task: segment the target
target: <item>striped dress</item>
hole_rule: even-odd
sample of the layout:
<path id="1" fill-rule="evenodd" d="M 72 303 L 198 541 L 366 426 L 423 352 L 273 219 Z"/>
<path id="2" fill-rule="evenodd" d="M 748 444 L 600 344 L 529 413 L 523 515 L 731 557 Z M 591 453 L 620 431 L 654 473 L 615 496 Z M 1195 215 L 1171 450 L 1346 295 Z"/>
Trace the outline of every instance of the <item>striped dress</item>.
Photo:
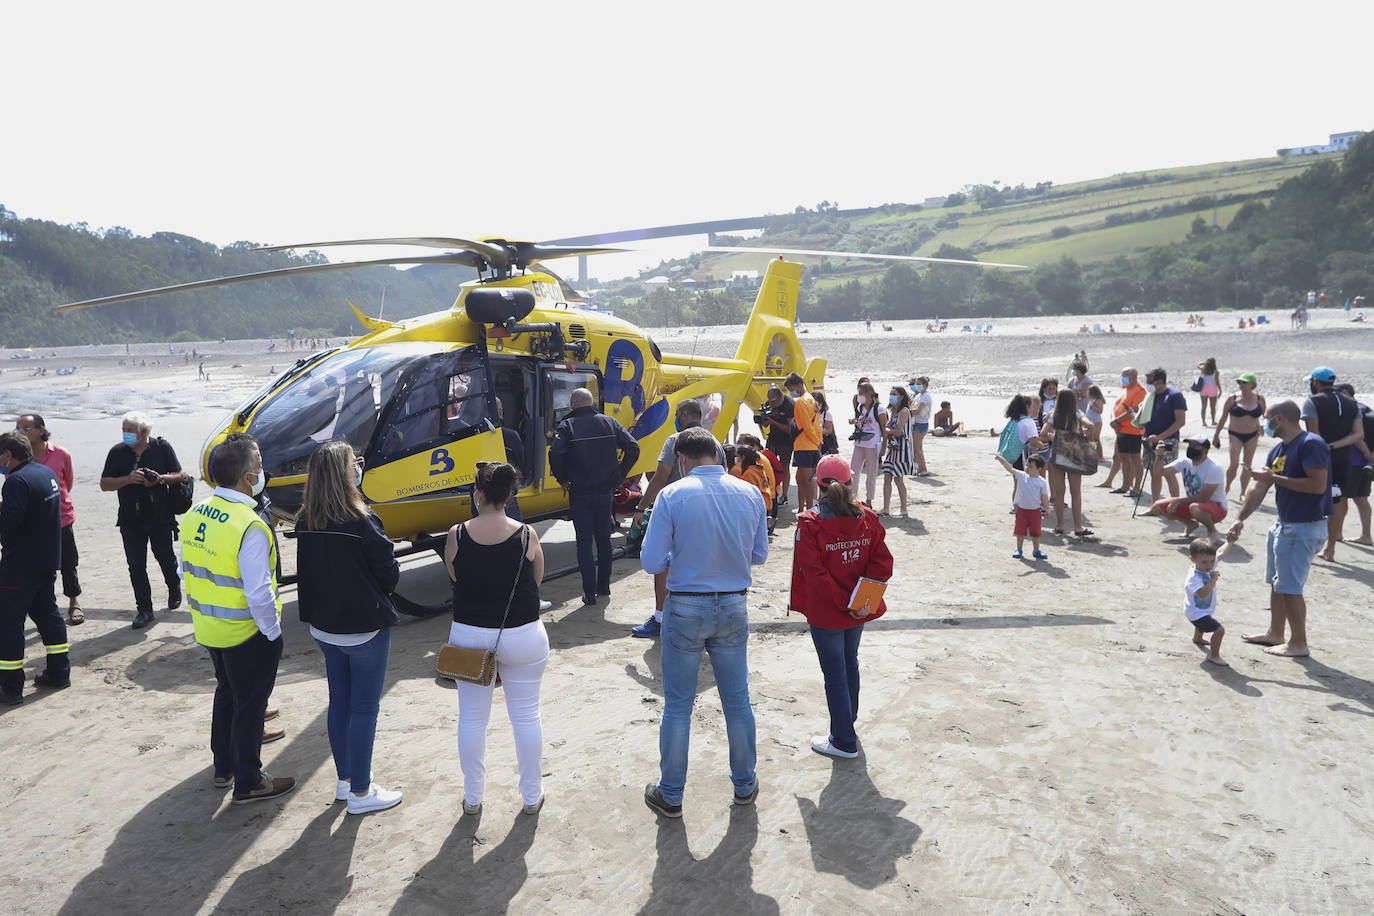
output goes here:
<path id="1" fill-rule="evenodd" d="M 888 424 L 888 429 L 901 431 L 899 435 L 887 439 L 887 450 L 882 461 L 881 470 L 884 475 L 898 477 L 915 474 L 911 445 L 909 415 L 907 410 L 903 409 L 892 416 Z"/>

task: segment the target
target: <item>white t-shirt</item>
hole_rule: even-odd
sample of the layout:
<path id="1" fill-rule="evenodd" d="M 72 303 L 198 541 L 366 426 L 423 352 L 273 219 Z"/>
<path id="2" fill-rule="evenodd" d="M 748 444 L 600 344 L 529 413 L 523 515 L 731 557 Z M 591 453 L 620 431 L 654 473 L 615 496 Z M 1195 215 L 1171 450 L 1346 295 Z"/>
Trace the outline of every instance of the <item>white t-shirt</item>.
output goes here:
<path id="1" fill-rule="evenodd" d="M 1182 479 L 1185 496 L 1196 497 L 1208 484 L 1219 484 L 1210 500 L 1219 504 L 1223 510 L 1228 509 L 1228 501 L 1225 489 L 1225 472 L 1221 466 L 1209 458 L 1204 459 L 1200 466 L 1194 467 L 1193 462 L 1184 456 L 1168 466 L 1179 473 Z"/>
<path id="2" fill-rule="evenodd" d="M 1016 492 L 1014 503 L 1018 508 L 1027 509 L 1037 509 L 1042 507 L 1049 494 L 1049 487 L 1048 480 L 1044 477 L 1032 477 L 1023 471 L 1012 469 L 1016 479 Z"/>
<path id="3" fill-rule="evenodd" d="M 1210 580 L 1209 576 L 1194 568 L 1188 575 L 1185 581 L 1185 614 L 1188 620 L 1195 621 L 1203 617 L 1215 614 L 1218 603 L 1218 588 L 1214 588 L 1206 598 L 1199 599 L 1197 595 L 1198 590 L 1206 586 Z"/>
<path id="4" fill-rule="evenodd" d="M 1029 417 L 1024 417 L 1017 421 L 1017 432 L 1023 449 L 1028 441 L 1032 438 L 1038 436 L 1038 428 L 1036 425 L 1035 420 Z"/>
<path id="5" fill-rule="evenodd" d="M 915 396 L 912 416 L 911 418 L 913 423 L 929 423 L 932 417 L 933 403 L 933 399 L 931 395 L 925 391 Z"/>

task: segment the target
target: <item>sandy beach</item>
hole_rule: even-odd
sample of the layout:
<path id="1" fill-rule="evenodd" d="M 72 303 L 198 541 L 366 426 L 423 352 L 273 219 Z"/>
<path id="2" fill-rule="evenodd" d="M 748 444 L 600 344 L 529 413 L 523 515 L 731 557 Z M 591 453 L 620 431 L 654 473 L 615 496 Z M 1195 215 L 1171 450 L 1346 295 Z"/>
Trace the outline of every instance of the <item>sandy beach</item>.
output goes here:
<path id="1" fill-rule="evenodd" d="M 1113 334 L 1078 334 L 1082 316 L 996 320 L 991 334 L 924 332 L 925 323 L 804 325 L 807 355 L 828 358 L 832 401 L 841 411 L 860 374 L 884 386 L 921 373 L 969 426 L 969 438 L 925 440 L 933 478 L 909 479 L 912 517 L 887 520 L 896 565 L 887 616 L 864 630 L 859 759 L 833 760 L 811 752 L 809 738 L 827 729 L 821 675 L 803 619 L 787 612 L 793 506 L 783 508 L 772 553 L 750 590 L 752 695 L 758 722 L 758 806 L 731 808 L 724 725 L 708 665 L 701 672 L 683 820 L 658 820 L 641 799 L 656 775 L 662 694 L 657 642 L 628 637 L 652 609 L 652 583 L 633 560 L 618 560 L 610 605 L 583 608 L 574 576 L 546 583 L 551 656 L 544 687 L 546 805 L 538 817 L 521 816 L 511 732 L 498 696 L 487 749 L 488 793 L 481 818 L 462 817 L 456 694 L 433 677 L 447 619 L 405 619 L 395 630 L 373 761 L 377 782 L 406 792 L 402 806 L 370 817 L 349 817 L 334 800 L 323 659 L 296 614 L 294 586 L 283 590 L 286 647 L 273 697 L 287 739 L 263 747 L 264 768 L 300 784 L 281 800 L 235 808 L 212 784 L 208 741 L 213 672 L 184 608 L 137 632 L 111 494 L 96 479 L 126 410 L 144 409 L 189 470 L 221 417 L 300 355 L 264 340 L 175 345 L 206 354 L 207 384 L 193 361 L 156 344 L 0 350 L 0 423 L 36 410 L 73 458 L 85 625 L 71 629 L 72 688 L 26 692 L 26 704 L 0 711 L 0 797 L 9 827 L 4 911 L 18 914 L 206 913 L 787 912 L 1367 913 L 1374 909 L 1374 664 L 1369 653 L 1374 548 L 1340 544 L 1334 564 L 1317 560 L 1307 586 L 1312 658 L 1274 659 L 1238 637 L 1268 622 L 1263 552 L 1273 495 L 1223 564 L 1218 617 L 1226 624 L 1228 669 L 1205 664 L 1181 611 L 1187 555 L 1181 524 L 1131 517 L 1131 502 L 1084 483 L 1088 541 L 1046 534 L 1047 562 L 1013 561 L 1007 478 L 991 459 L 1005 401 L 1064 371 L 1075 350 L 1087 349 L 1093 378 L 1114 383 L 1122 366 L 1165 367 L 1185 393 L 1197 362 L 1215 355 L 1226 378 L 1251 369 L 1270 401 L 1304 394 L 1310 369 L 1329 364 L 1369 403 L 1374 391 L 1374 331 L 1337 310 L 1317 310 L 1303 332 L 1279 323 L 1236 331 L 1234 313 L 1207 313 L 1203 328 L 1188 329 L 1181 314 L 1120 315 Z M 654 330 L 664 351 L 733 354 L 738 328 Z M 436 600 L 449 585 L 436 558 L 406 558 L 401 590 L 416 600 Z M 540 523 L 551 568 L 573 562 L 570 524 Z M 42 645 L 28 626 L 28 675 L 40 670 Z M 1202 431 L 1191 393 L 1188 432 Z M 1352 510 L 1345 537 L 1360 533 Z"/>

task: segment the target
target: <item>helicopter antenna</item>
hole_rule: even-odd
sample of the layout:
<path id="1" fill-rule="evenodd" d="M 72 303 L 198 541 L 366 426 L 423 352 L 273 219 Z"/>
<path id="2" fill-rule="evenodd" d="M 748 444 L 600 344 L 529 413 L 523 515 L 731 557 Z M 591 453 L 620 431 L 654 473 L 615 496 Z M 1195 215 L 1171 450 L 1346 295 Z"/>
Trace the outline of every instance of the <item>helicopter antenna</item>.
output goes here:
<path id="1" fill-rule="evenodd" d="M 693 367 L 694 359 L 702 328 L 698 327 L 696 335 L 694 339 L 692 351 L 689 357 L 689 365 L 687 371 L 689 374 Z"/>
<path id="2" fill-rule="evenodd" d="M 385 284 L 383 287 L 381 297 L 381 302 L 379 308 L 378 318 L 381 319 L 384 317 L 384 311 L 386 290 L 387 288 Z"/>

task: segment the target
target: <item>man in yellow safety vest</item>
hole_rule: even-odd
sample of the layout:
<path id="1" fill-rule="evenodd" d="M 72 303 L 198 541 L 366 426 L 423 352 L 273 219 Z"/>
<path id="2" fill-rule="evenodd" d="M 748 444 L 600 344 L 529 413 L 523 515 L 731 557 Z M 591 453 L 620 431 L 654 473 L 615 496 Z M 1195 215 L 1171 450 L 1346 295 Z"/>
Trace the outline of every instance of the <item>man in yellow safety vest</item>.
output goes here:
<path id="1" fill-rule="evenodd" d="M 257 442 L 248 434 L 233 434 L 212 453 L 210 471 L 217 485 L 211 498 L 194 506 L 181 521 L 181 552 L 185 591 L 197 642 L 208 648 L 218 681 L 214 699 L 211 740 L 216 788 L 234 788 L 232 804 L 239 805 L 281 796 L 295 788 L 291 777 L 273 777 L 262 771 L 260 756 L 267 701 L 272 691 L 283 646 L 280 624 L 281 604 L 275 575 L 276 541 L 255 511 L 254 496 L 261 492 L 265 477 Z"/>

